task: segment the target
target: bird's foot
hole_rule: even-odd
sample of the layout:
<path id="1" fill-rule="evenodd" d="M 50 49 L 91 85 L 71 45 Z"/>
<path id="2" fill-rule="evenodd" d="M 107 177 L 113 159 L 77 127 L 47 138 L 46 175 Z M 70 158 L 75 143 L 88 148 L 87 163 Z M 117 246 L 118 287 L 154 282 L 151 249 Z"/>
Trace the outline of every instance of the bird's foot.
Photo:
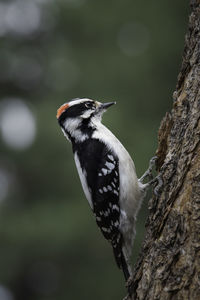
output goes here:
<path id="1" fill-rule="evenodd" d="M 156 184 L 153 189 L 153 192 L 156 197 L 158 197 L 161 193 L 161 189 L 163 185 L 163 181 L 162 176 L 163 175 L 159 174 L 152 180 L 151 180 L 149 184 L 152 185 L 156 183 Z"/>
<path id="2" fill-rule="evenodd" d="M 147 170 L 146 171 L 139 180 L 139 182 L 143 183 L 144 179 L 145 180 L 148 176 L 150 180 L 153 180 L 153 177 L 152 172 L 153 168 L 155 165 L 157 158 L 157 156 L 153 156 L 155 157 L 152 157 L 149 163 L 149 166 Z"/>
<path id="3" fill-rule="evenodd" d="M 157 156 L 153 156 L 155 157 L 152 157 L 149 163 L 149 167 L 148 169 L 139 180 L 140 183 L 141 181 L 142 185 L 144 180 L 146 177 L 149 177 L 150 181 L 144 184 L 144 188 L 145 190 L 149 187 L 155 184 L 156 184 L 153 188 L 154 195 L 157 197 L 160 195 L 162 186 L 163 186 L 162 172 L 159 174 L 154 178 L 153 177 L 152 173 L 154 165 L 155 165 L 157 158 Z"/>

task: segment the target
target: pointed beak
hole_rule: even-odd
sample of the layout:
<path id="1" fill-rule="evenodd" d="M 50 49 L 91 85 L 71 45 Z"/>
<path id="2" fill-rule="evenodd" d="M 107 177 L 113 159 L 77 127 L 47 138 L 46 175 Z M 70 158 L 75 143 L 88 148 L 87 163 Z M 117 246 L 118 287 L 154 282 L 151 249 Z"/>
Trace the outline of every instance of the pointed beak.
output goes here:
<path id="1" fill-rule="evenodd" d="M 108 102 L 106 103 L 102 103 L 100 107 L 100 109 L 105 109 L 105 110 L 109 107 L 117 103 L 115 102 Z"/>

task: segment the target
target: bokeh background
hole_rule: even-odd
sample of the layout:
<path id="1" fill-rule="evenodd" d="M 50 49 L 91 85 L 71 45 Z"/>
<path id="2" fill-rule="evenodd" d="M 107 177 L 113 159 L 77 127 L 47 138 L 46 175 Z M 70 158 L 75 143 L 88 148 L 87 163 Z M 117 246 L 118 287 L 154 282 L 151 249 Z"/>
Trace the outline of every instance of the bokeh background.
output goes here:
<path id="1" fill-rule="evenodd" d="M 123 274 L 116 267 L 110 247 L 98 230 L 86 200 L 83 194 L 72 156 L 71 146 L 64 138 L 55 118 L 57 108 L 66 101 L 78 97 L 87 97 L 101 101 L 117 101 L 117 105 L 109 109 L 104 118 L 104 122 L 119 138 L 129 151 L 135 161 L 138 176 L 142 175 L 155 152 L 157 143 L 157 133 L 160 122 L 165 113 L 172 106 L 172 96 L 180 66 L 188 17 L 187 1 L 176 0 L 172 1 L 156 0 L 152 1 L 128 0 L 6 0 L 0 2 L 0 190 L 0 300 L 33 300 L 102 299 L 107 300 L 122 299 L 125 293 Z M 147 205 L 147 198 L 138 217 L 137 233 L 132 260 L 136 260 L 144 236 Z"/>

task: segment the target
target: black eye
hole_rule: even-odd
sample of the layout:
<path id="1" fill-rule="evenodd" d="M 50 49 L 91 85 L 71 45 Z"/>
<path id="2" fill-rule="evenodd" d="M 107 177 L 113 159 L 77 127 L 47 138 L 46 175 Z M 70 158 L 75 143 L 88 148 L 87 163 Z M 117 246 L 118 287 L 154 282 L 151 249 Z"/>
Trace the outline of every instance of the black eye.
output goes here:
<path id="1" fill-rule="evenodd" d="M 89 109 L 90 109 L 94 108 L 94 104 L 91 102 L 87 102 L 86 104 L 85 102 L 85 107 Z"/>

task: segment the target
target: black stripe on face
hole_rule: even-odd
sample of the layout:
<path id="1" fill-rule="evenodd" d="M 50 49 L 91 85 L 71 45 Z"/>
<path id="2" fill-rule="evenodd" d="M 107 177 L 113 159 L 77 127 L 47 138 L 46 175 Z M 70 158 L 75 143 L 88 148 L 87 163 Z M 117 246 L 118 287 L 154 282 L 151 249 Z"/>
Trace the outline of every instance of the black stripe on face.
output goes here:
<path id="1" fill-rule="evenodd" d="M 84 101 L 86 102 L 79 103 L 71 106 L 64 111 L 61 115 L 58 120 L 58 121 L 61 126 L 63 122 L 68 118 L 76 118 L 80 116 L 86 111 L 90 109 L 94 109 L 95 108 L 95 104 L 94 101 Z"/>

